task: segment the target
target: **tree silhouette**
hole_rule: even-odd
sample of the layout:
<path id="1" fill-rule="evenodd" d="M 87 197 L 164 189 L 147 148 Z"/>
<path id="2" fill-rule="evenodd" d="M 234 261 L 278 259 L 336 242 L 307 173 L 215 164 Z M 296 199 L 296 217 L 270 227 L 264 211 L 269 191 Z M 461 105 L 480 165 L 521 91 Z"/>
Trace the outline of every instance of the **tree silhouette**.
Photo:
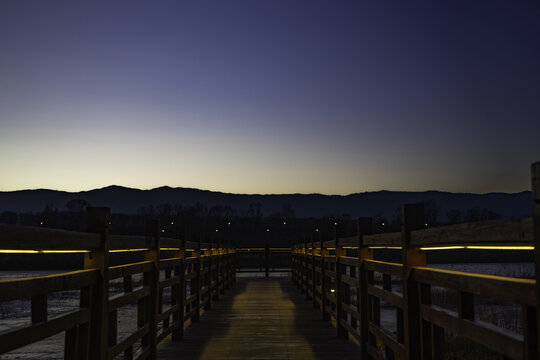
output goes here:
<path id="1" fill-rule="evenodd" d="M 85 211 L 87 207 L 91 205 L 89 202 L 83 199 L 72 199 L 66 203 L 66 207 L 69 212 L 81 213 Z"/>

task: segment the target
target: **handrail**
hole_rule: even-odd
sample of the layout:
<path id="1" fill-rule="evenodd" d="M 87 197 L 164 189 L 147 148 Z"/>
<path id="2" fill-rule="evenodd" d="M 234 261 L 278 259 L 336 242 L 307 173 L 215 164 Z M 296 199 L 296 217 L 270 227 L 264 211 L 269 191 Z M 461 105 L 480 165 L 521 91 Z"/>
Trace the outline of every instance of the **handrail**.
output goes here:
<path id="1" fill-rule="evenodd" d="M 160 238 L 159 225 L 154 221 L 147 222 L 147 236 L 124 236 L 108 234 L 108 208 L 88 208 L 89 232 L 80 232 L 0 224 L 0 252 L 41 253 L 84 253 L 85 258 L 83 270 L 37 277 L 0 280 L 0 301 L 31 299 L 31 324 L 17 327 L 0 332 L 0 355 L 18 348 L 41 340 L 61 332 L 66 332 L 64 359 L 111 359 L 123 353 L 125 359 L 156 359 L 156 346 L 172 333 L 172 340 L 181 340 L 185 325 L 199 320 L 202 313 L 212 308 L 212 303 L 235 282 L 235 249 L 223 242 L 205 243 L 197 241 L 185 241 L 182 233 L 178 239 Z M 50 293 L 80 289 L 80 309 L 49 319 L 47 298 Z M 135 305 L 137 309 L 137 329 L 119 342 L 117 325 L 120 307 Z M 121 251 L 138 251 L 144 253 L 144 261 L 112 266 L 108 265 L 110 254 Z M 121 279 L 123 291 L 113 296 L 109 294 L 110 280 Z M 134 287 L 133 276 L 143 275 L 142 286 Z M 170 289 L 170 304 L 163 303 L 165 289 Z M 173 252 L 170 258 L 161 258 L 160 251 Z M 133 348 L 140 339 L 142 346 L 138 349 Z"/>
<path id="2" fill-rule="evenodd" d="M 461 335 L 510 359 L 536 359 L 538 354 L 537 346 L 540 342 L 536 314 L 539 304 L 538 290 L 535 279 L 521 279 L 431 268 L 426 266 L 426 252 L 432 250 L 459 249 L 510 249 L 535 250 L 537 273 L 540 268 L 540 257 L 537 250 L 540 245 L 540 190 L 533 217 L 486 221 L 427 228 L 423 220 L 423 204 L 403 204 L 402 233 L 371 234 L 372 223 L 370 218 L 359 218 L 358 235 L 351 237 L 335 236 L 334 240 L 324 240 L 318 231 L 308 235 L 304 242 L 292 245 L 292 280 L 316 309 L 320 310 L 322 319 L 329 321 L 336 327 L 338 337 L 352 336 L 357 340 L 362 351 L 362 358 L 377 358 L 434 359 L 443 358 L 445 330 Z M 522 308 L 522 322 L 523 334 L 517 334 L 479 320 L 475 313 L 475 296 L 494 299 L 504 303 L 512 303 Z M 457 291 L 457 313 L 443 309 L 432 303 L 431 286 Z M 391 333 L 381 325 L 381 300 L 396 308 L 396 333 Z M 401 253 L 402 262 L 394 263 L 374 259 L 374 251 L 380 248 L 390 248 Z M 401 282 L 401 291 L 394 289 L 396 281 Z M 350 256 L 347 249 L 354 249 L 355 256 Z M 351 291 L 357 291 L 352 303 Z M 537 172 L 540 180 L 540 163 Z"/>

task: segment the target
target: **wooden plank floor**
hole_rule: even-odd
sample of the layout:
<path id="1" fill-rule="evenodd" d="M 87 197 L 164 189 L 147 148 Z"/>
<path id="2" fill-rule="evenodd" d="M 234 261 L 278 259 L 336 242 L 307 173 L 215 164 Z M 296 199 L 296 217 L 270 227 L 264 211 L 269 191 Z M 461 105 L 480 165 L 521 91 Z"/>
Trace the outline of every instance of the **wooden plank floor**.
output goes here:
<path id="1" fill-rule="evenodd" d="M 321 316 L 287 278 L 239 278 L 231 290 L 218 301 L 213 303 L 214 308 L 202 315 L 201 322 L 190 325 L 185 331 L 184 340 L 172 343 L 169 336 L 158 349 L 158 359 L 344 359 L 360 359 L 358 347 L 349 340 L 336 338 L 336 329 L 330 324 L 321 320 Z"/>

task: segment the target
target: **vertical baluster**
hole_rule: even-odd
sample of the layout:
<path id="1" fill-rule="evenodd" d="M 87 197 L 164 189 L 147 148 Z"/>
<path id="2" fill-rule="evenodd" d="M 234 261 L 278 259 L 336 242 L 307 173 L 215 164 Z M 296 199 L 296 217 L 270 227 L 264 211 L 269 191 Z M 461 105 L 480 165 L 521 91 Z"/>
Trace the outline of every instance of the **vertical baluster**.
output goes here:
<path id="1" fill-rule="evenodd" d="M 117 311 L 116 309 L 109 312 L 108 323 L 108 346 L 111 347 L 117 344 L 117 325 L 118 319 L 117 315 Z"/>
<path id="2" fill-rule="evenodd" d="M 359 287 L 357 290 L 357 310 L 360 315 L 360 325 L 359 330 L 360 334 L 361 358 L 366 360 L 368 357 L 367 351 L 368 337 L 368 304 L 367 281 L 367 272 L 365 268 L 365 260 L 373 259 L 373 254 L 371 249 L 364 243 L 364 236 L 368 235 L 372 233 L 372 219 L 369 218 L 362 217 L 358 219 L 358 255 L 357 276 L 359 283 Z"/>
<path id="3" fill-rule="evenodd" d="M 270 234 L 267 230 L 266 235 L 266 239 L 264 252 L 265 270 L 265 277 L 267 278 L 269 277 L 270 257 L 270 241 L 269 236 L 270 238 Z"/>
<path id="4" fill-rule="evenodd" d="M 421 321 L 422 330 L 422 360 L 442 360 L 444 357 L 444 329 L 436 325 L 424 320 Z M 427 284 L 420 284 L 420 300 L 422 305 L 432 305 L 431 289 L 431 285 Z"/>
<path id="5" fill-rule="evenodd" d="M 91 292 L 85 292 L 85 296 L 91 295 L 91 300 L 83 297 L 82 302 L 86 305 L 90 305 L 91 312 L 90 331 L 90 358 L 99 360 L 106 359 L 108 355 L 108 348 L 107 344 L 108 336 L 108 309 L 109 287 L 109 233 L 108 229 L 109 221 L 109 209 L 104 207 L 88 207 L 86 211 L 87 231 L 101 235 L 100 247 L 92 250 L 85 254 L 84 263 L 84 269 L 97 269 L 100 273 L 98 280 Z"/>
<path id="6" fill-rule="evenodd" d="M 212 249 L 213 245 L 211 237 L 208 237 L 208 246 L 204 253 L 205 255 L 204 262 L 207 270 L 204 276 L 205 281 L 207 289 L 206 295 L 206 299 L 207 303 L 206 302 L 205 310 L 212 310 L 213 294 L 213 287 L 212 283 L 213 277 L 213 262 L 214 258 Z"/>
<path id="7" fill-rule="evenodd" d="M 533 201 L 533 239 L 535 248 L 534 252 L 535 264 L 535 277 L 538 285 L 538 280 L 540 272 L 540 162 L 537 162 L 531 165 L 531 178 Z M 536 327 L 529 323 L 527 329 L 529 333 L 525 334 L 526 339 L 530 339 L 529 355 L 531 359 L 540 356 L 540 286 L 536 286 Z M 531 350 L 535 346 L 534 343 L 536 343 L 536 351 Z M 532 309 L 528 309 L 529 313 L 533 311 Z"/>
<path id="8" fill-rule="evenodd" d="M 163 289 L 160 290 L 160 295 L 159 308 L 158 313 L 162 313 L 163 311 Z M 168 267 L 165 271 L 165 277 L 166 279 L 170 279 L 172 274 L 172 269 Z M 167 329 L 169 326 L 169 317 L 166 317 L 163 321 L 163 329 Z M 170 304 L 172 307 L 172 285 L 171 288 L 171 295 Z"/>
<path id="9" fill-rule="evenodd" d="M 41 294 L 43 295 L 31 296 L 31 319 L 32 323 L 36 323 L 43 322 L 47 321 L 48 314 L 47 305 L 47 294 Z"/>
<path id="10" fill-rule="evenodd" d="M 317 282 L 316 261 L 317 257 L 316 256 L 316 252 L 314 238 L 314 234 L 310 234 L 310 240 L 312 252 L 311 258 L 312 272 L 311 270 L 312 284 L 311 290 L 312 292 L 312 302 L 313 308 L 317 309 L 318 307 L 317 296 Z"/>
<path id="11" fill-rule="evenodd" d="M 304 259 L 305 265 L 304 271 L 305 279 L 305 290 L 306 300 L 310 300 L 311 299 L 310 294 L 311 288 L 309 284 L 311 272 L 310 273 L 309 265 L 311 261 L 308 244 L 307 236 L 304 236 L 304 247 L 305 255 Z"/>
<path id="12" fill-rule="evenodd" d="M 133 276 L 130 275 L 123 277 L 123 283 L 124 293 L 128 293 L 133 291 L 132 277 Z M 124 358 L 125 360 L 129 360 L 133 359 L 133 346 L 129 346 L 124 352 Z"/>
<path id="13" fill-rule="evenodd" d="M 291 247 L 290 253 L 291 251 L 291 279 L 294 285 L 295 283 L 296 285 L 295 270 L 295 247 L 293 244 Z"/>
<path id="14" fill-rule="evenodd" d="M 171 296 L 172 306 L 178 305 L 178 311 L 173 313 L 173 323 L 177 324 L 175 329 L 172 333 L 172 337 L 173 341 L 177 341 L 183 339 L 184 328 L 185 306 L 185 291 L 186 287 L 185 272 L 185 230 L 179 227 L 177 230 L 177 237 L 180 242 L 180 246 L 179 249 L 175 251 L 174 257 L 180 259 L 180 263 L 174 267 L 174 276 L 178 278 L 178 284 L 173 286 L 171 290 Z"/>
<path id="15" fill-rule="evenodd" d="M 475 312 L 474 309 L 474 295 L 471 293 L 459 291 L 458 309 L 459 317 L 463 319 L 474 321 Z"/>
<path id="16" fill-rule="evenodd" d="M 345 255 L 345 249 L 341 246 L 339 237 L 341 236 L 341 229 L 337 225 L 334 227 L 335 241 L 335 276 L 336 274 L 335 282 L 336 286 L 335 290 L 336 302 L 336 320 L 337 334 L 338 338 L 348 338 L 348 332 L 342 324 L 344 314 L 342 305 L 346 294 L 345 293 L 344 286 L 349 284 L 343 284 L 341 280 L 344 266 L 341 263 L 340 257 Z"/>
<path id="17" fill-rule="evenodd" d="M 426 255 L 418 249 L 413 247 L 410 242 L 411 238 L 411 231 L 424 228 L 424 207 L 423 203 L 416 203 L 402 205 L 402 247 L 403 271 L 402 275 L 403 293 L 404 302 L 403 307 L 404 342 L 408 359 L 415 360 L 421 358 L 421 342 L 420 313 L 419 284 L 412 279 L 411 275 L 411 271 L 414 266 L 426 266 Z"/>
<path id="18" fill-rule="evenodd" d="M 81 359 L 78 357 L 79 339 L 79 325 L 65 331 L 65 337 L 64 356 L 64 360 L 76 360 Z M 84 356 L 83 354 L 83 358 L 85 358 Z"/>
<path id="19" fill-rule="evenodd" d="M 380 299 L 372 295 L 368 295 L 368 320 L 378 327 L 380 327 Z M 369 269 L 366 273 L 366 284 L 373 285 L 375 284 L 374 277 L 374 272 Z M 368 342 L 371 346 L 375 347 L 377 346 L 376 342 L 376 338 L 373 334 L 368 332 Z"/>
<path id="20" fill-rule="evenodd" d="M 157 320 L 159 297 L 159 286 L 160 270 L 159 266 L 160 254 L 160 246 L 159 242 L 160 238 L 160 230 L 159 221 L 155 219 L 150 219 L 146 221 L 146 230 L 147 244 L 149 244 L 149 248 L 145 253 L 145 261 L 152 261 L 153 265 L 152 270 L 145 274 L 147 284 L 150 289 L 150 293 L 148 297 L 147 308 L 147 322 L 149 326 L 149 332 L 146 337 L 150 351 L 149 358 L 153 360 L 157 358 L 157 346 L 156 342 L 157 332 Z"/>
<path id="21" fill-rule="evenodd" d="M 217 249 L 218 253 L 217 260 L 217 279 L 218 283 L 217 287 L 219 294 L 224 294 L 225 292 L 225 287 L 226 281 L 224 260 L 223 241 L 220 235 L 218 238 L 218 244 Z"/>
<path id="22" fill-rule="evenodd" d="M 330 321 L 330 315 L 327 311 L 327 306 L 328 302 L 327 295 L 329 291 L 330 287 L 327 275 L 326 274 L 326 262 L 325 260 L 326 256 L 329 256 L 329 250 L 325 247 L 324 243 L 327 239 L 326 236 L 319 232 L 319 236 L 321 251 L 321 302 L 322 320 L 326 321 Z"/>
<path id="23" fill-rule="evenodd" d="M 90 322 L 79 325 L 78 346 L 76 359 L 84 360 L 88 360 L 90 357 Z M 88 286 L 80 289 L 80 308 L 92 309 L 92 292 L 93 286 Z"/>
<path id="24" fill-rule="evenodd" d="M 536 308 L 529 306 L 523 305 L 522 308 L 523 337 L 524 339 L 524 359 L 529 360 L 538 359 L 537 344 L 540 340 L 538 337 L 538 331 L 536 325 Z"/>
<path id="25" fill-rule="evenodd" d="M 191 319 L 192 322 L 200 322 L 200 314 L 201 292 L 202 281 L 201 278 L 201 247 L 200 234 L 195 234 L 196 238 L 197 245 L 197 249 L 193 252 L 192 256 L 196 258 L 196 261 L 194 265 L 196 274 L 196 277 L 191 279 L 191 295 L 195 294 L 196 298 L 191 306 L 195 309 L 194 313 Z"/>

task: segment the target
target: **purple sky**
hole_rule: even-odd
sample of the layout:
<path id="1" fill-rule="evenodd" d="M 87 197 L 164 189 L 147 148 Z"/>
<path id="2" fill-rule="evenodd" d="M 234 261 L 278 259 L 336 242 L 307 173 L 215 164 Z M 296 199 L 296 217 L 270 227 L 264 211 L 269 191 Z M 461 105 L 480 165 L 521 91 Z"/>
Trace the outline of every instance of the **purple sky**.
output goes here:
<path id="1" fill-rule="evenodd" d="M 115 184 L 140 188 L 151 188 L 166 185 L 242 193 L 316 192 L 338 194 L 378 190 L 440 190 L 460 192 L 519 191 L 529 189 L 529 164 L 540 159 L 540 7 L 539 2 L 489 1 L 408 2 L 308 1 L 94 1 L 90 2 L 2 0 L 0 6 L 0 190 L 43 188 L 77 191 Z"/>

